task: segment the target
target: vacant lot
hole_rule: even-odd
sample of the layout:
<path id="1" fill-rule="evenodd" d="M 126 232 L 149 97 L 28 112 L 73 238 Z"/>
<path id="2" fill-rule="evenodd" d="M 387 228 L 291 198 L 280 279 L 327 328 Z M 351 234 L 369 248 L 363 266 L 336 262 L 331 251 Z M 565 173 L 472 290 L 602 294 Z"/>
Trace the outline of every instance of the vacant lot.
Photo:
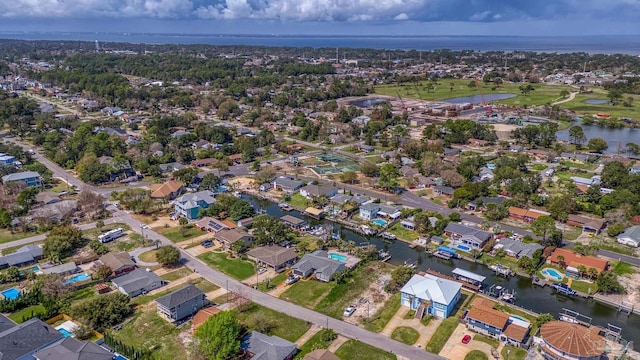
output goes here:
<path id="1" fill-rule="evenodd" d="M 207 252 L 197 257 L 205 262 L 210 266 L 213 267 L 222 272 L 239 280 L 243 280 L 255 274 L 255 265 L 251 262 L 243 260 L 239 258 L 229 258 L 227 253 L 219 252 Z"/>
<path id="2" fill-rule="evenodd" d="M 397 359 L 396 356 L 386 351 L 371 346 L 355 340 L 349 340 L 342 345 L 334 354 L 343 360 L 390 360 Z"/>
<path id="3" fill-rule="evenodd" d="M 311 279 L 312 280 L 299 281 L 288 288 L 280 297 L 285 300 L 310 308 L 314 308 L 320 298 L 328 292 L 334 285 L 333 283 L 326 283 Z"/>
<path id="4" fill-rule="evenodd" d="M 195 237 L 204 234 L 202 231 L 196 228 L 191 224 L 186 225 L 184 229 L 180 226 L 167 228 L 162 227 L 154 229 L 156 231 L 160 233 L 166 237 L 170 240 L 175 243 L 187 240 Z"/>
<path id="5" fill-rule="evenodd" d="M 310 324 L 304 321 L 253 303 L 248 309 L 238 314 L 238 318 L 241 322 L 250 327 L 258 321 L 263 328 L 269 328 L 268 335 L 274 335 L 280 337 L 289 341 L 294 342 L 310 329 Z"/>

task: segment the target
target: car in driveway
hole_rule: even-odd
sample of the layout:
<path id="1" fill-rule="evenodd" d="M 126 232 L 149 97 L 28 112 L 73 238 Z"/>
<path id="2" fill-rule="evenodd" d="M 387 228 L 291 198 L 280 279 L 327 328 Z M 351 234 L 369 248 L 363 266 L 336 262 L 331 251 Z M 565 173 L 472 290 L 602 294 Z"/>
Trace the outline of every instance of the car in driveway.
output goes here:
<path id="1" fill-rule="evenodd" d="M 355 312 L 356 308 L 355 306 L 349 306 L 344 310 L 343 315 L 345 317 L 349 317 Z"/>
<path id="2" fill-rule="evenodd" d="M 286 285 L 290 285 L 296 283 L 299 279 L 300 281 L 300 276 L 296 275 L 289 275 L 286 280 Z"/>
<path id="3" fill-rule="evenodd" d="M 259 268 L 258 270 L 258 274 L 262 274 L 266 272 L 267 270 L 267 269 L 263 267 L 264 268 Z"/>
<path id="4" fill-rule="evenodd" d="M 471 340 L 471 336 L 470 335 L 466 335 L 462 338 L 461 342 L 464 344 L 468 344 Z"/>
<path id="5" fill-rule="evenodd" d="M 212 247 L 213 245 L 213 241 L 211 240 L 206 240 L 201 242 L 201 246 L 205 247 L 206 248 Z"/>

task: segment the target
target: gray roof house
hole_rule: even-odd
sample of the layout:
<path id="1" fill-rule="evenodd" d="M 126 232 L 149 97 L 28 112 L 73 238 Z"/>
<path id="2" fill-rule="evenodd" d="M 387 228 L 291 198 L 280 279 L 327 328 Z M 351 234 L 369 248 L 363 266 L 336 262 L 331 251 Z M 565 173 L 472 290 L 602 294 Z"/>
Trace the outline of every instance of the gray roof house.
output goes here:
<path id="1" fill-rule="evenodd" d="M 40 174 L 38 172 L 30 171 L 20 172 L 6 175 L 2 177 L 2 182 L 5 184 L 12 182 L 19 181 L 24 183 L 28 187 L 42 187 L 42 182 Z"/>
<path id="2" fill-rule="evenodd" d="M 208 209 L 215 201 L 213 192 L 208 190 L 192 193 L 187 193 L 174 200 L 174 209 L 176 214 L 191 220 L 199 218 L 200 209 Z"/>
<path id="3" fill-rule="evenodd" d="M 113 353 L 91 341 L 80 341 L 71 337 L 67 337 L 53 345 L 49 346 L 44 349 L 36 351 L 32 356 L 37 360 L 111 360 L 115 357 Z"/>
<path id="4" fill-rule="evenodd" d="M 172 321 L 179 321 L 185 318 L 193 315 L 204 306 L 206 297 L 204 293 L 192 284 L 190 284 L 182 288 L 160 298 L 156 300 L 158 314 Z"/>
<path id="5" fill-rule="evenodd" d="M 634 247 L 640 246 L 640 226 L 632 226 L 617 236 L 617 242 L 626 245 Z"/>
<path id="6" fill-rule="evenodd" d="M 304 186 L 304 183 L 287 177 L 277 177 L 273 182 L 273 189 L 279 189 L 286 192 L 292 193 Z"/>
<path id="7" fill-rule="evenodd" d="M 452 239 L 455 242 L 461 243 L 478 249 L 483 247 L 485 243 L 492 238 L 493 234 L 475 227 L 471 227 L 457 223 L 448 223 L 444 230 Z"/>
<path id="8" fill-rule="evenodd" d="M 71 261 L 73 262 L 70 262 L 55 266 L 44 269 L 39 270 L 37 274 L 68 274 L 77 272 L 79 269 L 75 262 Z"/>
<path id="9" fill-rule="evenodd" d="M 44 348 L 62 339 L 64 335 L 37 318 L 33 318 L 23 323 L 10 328 L 0 333 L 0 359 L 5 360 L 12 360 L 33 359 L 32 354 L 36 351 Z"/>
<path id="10" fill-rule="evenodd" d="M 533 258 L 533 253 L 538 249 L 542 250 L 544 247 L 536 243 L 524 243 L 520 241 L 514 240 L 510 238 L 502 238 L 497 240 L 497 244 L 492 248 L 495 250 L 501 249 L 509 256 L 517 258 L 526 257 Z"/>
<path id="11" fill-rule="evenodd" d="M 1 314 L 0 315 L 0 333 L 1 333 L 7 330 L 16 326 L 17 326 L 17 324 L 13 322 L 13 321 Z"/>
<path id="12" fill-rule="evenodd" d="M 276 336 L 269 336 L 256 331 L 252 331 L 243 338 L 241 345 L 241 349 L 247 353 L 251 354 L 251 360 L 291 360 L 297 351 L 296 344 L 290 342 Z"/>
<path id="13" fill-rule="evenodd" d="M 437 185 L 432 187 L 437 194 L 442 195 L 449 195 L 449 196 L 453 195 L 454 191 L 454 189 L 453 188 L 448 186 Z"/>
<path id="14" fill-rule="evenodd" d="M 308 198 L 311 198 L 319 196 L 326 196 L 329 198 L 337 194 L 338 192 L 338 188 L 332 186 L 328 186 L 308 184 L 300 189 L 300 194 Z"/>
<path id="15" fill-rule="evenodd" d="M 136 269 L 124 275 L 113 279 L 112 282 L 120 292 L 131 297 L 135 297 L 166 285 L 166 281 L 165 281 L 153 272 L 140 269 Z"/>
<path id="16" fill-rule="evenodd" d="M 178 170 L 185 168 L 185 165 L 183 165 L 177 162 L 173 162 L 171 163 L 162 164 L 158 165 L 160 169 L 160 170 L 163 174 L 166 173 L 171 173 Z"/>
<path id="17" fill-rule="evenodd" d="M 288 248 L 275 245 L 270 245 L 266 246 L 263 246 L 250 250 L 247 254 L 249 258 L 254 260 L 259 264 L 264 264 L 272 268 L 277 271 L 287 266 L 292 264 L 297 260 L 298 256 L 295 250 L 291 248 Z"/>
<path id="18" fill-rule="evenodd" d="M 310 254 L 305 254 L 299 262 L 292 266 L 293 273 L 304 278 L 310 276 L 313 272 L 318 280 L 325 282 L 329 282 L 335 273 L 345 269 L 345 263 L 330 258 L 327 251 L 323 250 L 317 250 Z"/>
<path id="19" fill-rule="evenodd" d="M 16 252 L 0 257 L 0 269 L 5 267 L 18 266 L 18 267 L 37 262 L 37 260 L 41 259 L 43 255 L 42 249 L 38 246 L 34 245 L 27 245 L 18 249 Z"/>

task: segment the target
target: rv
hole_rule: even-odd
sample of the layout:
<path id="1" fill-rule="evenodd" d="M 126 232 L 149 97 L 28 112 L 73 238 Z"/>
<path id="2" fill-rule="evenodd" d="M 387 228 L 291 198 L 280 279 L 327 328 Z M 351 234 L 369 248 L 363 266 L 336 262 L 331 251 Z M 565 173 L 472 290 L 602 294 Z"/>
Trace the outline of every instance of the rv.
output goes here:
<path id="1" fill-rule="evenodd" d="M 105 233 L 98 236 L 98 239 L 101 243 L 105 243 L 110 242 L 118 238 L 123 235 L 124 235 L 124 231 L 122 228 L 118 228 L 109 231 Z"/>

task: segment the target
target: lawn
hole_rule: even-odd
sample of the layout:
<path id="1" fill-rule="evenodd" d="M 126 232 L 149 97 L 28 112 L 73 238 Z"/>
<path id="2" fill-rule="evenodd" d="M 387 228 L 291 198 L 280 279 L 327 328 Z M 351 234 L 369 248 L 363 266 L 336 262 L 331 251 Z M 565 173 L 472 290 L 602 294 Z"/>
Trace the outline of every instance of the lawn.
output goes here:
<path id="1" fill-rule="evenodd" d="M 473 336 L 473 340 L 483 342 L 497 349 L 499 345 L 499 341 L 493 338 L 481 334 L 477 334 Z"/>
<path id="2" fill-rule="evenodd" d="M 621 261 L 617 261 L 613 267 L 613 272 L 618 275 L 623 275 L 636 273 L 634 268 L 631 264 Z"/>
<path id="3" fill-rule="evenodd" d="M 369 345 L 356 340 L 349 340 L 338 348 L 335 355 L 342 360 L 390 360 L 397 359 L 397 357 L 391 353 Z"/>
<path id="4" fill-rule="evenodd" d="M 324 329 L 314 335 L 306 342 L 299 348 L 300 350 L 296 355 L 294 359 L 297 360 L 302 360 L 306 354 L 318 349 L 324 349 L 328 348 L 333 341 L 328 342 L 323 340 L 323 334 L 328 330 Z"/>
<path id="5" fill-rule="evenodd" d="M 525 349 L 513 347 L 514 346 L 504 346 L 501 352 L 501 355 L 503 359 L 515 360 L 524 360 L 527 356 L 527 352 Z"/>
<path id="6" fill-rule="evenodd" d="M 153 306 L 145 311 L 136 313 L 133 319 L 124 325 L 121 330 L 113 333 L 114 337 L 125 344 L 133 346 L 137 348 L 153 349 L 153 359 L 162 360 L 187 359 L 187 353 L 185 348 L 178 336 L 182 329 L 175 326 L 159 316 Z M 139 335 L 144 333 L 144 337 Z"/>
<path id="7" fill-rule="evenodd" d="M 534 164 L 532 167 L 532 169 L 538 171 L 542 171 L 548 168 L 548 166 L 544 164 Z"/>
<path id="8" fill-rule="evenodd" d="M 83 235 L 87 238 L 91 240 L 97 240 L 98 236 L 106 232 L 117 228 L 121 228 L 127 231 L 131 229 L 127 224 L 123 223 L 114 223 L 110 224 L 104 226 L 100 228 L 94 228 L 82 231 Z M 126 235 L 125 236 L 118 239 L 123 239 Z"/>
<path id="9" fill-rule="evenodd" d="M 205 233 L 196 228 L 191 224 L 185 226 L 184 235 L 181 226 L 166 228 L 162 227 L 154 229 L 156 231 L 160 233 L 166 237 L 170 240 L 175 243 L 187 240 L 203 234 Z"/>
<path id="10" fill-rule="evenodd" d="M 425 350 L 435 354 L 438 354 L 451 336 L 459 323 L 458 319 L 464 310 L 474 297 L 473 294 L 466 292 L 462 292 L 461 299 L 458 304 L 459 304 L 455 313 L 451 316 L 443 320 L 436 330 L 434 334 L 426 345 Z"/>
<path id="11" fill-rule="evenodd" d="M 183 267 L 179 269 L 171 272 L 169 272 L 161 276 L 161 278 L 167 281 L 174 281 L 180 279 L 189 275 L 193 273 L 193 271 L 192 270 L 185 267 Z"/>
<path id="12" fill-rule="evenodd" d="M 39 304 L 35 305 L 33 305 L 23 309 L 10 314 L 8 317 L 12 320 L 17 323 L 22 323 L 23 321 L 23 317 L 31 316 L 32 314 L 45 313 L 46 311 L 43 305 Z"/>
<path id="13" fill-rule="evenodd" d="M 488 360 L 488 355 L 483 352 L 479 350 L 472 350 L 465 356 L 464 360 Z"/>
<path id="14" fill-rule="evenodd" d="M 254 303 L 252 303 L 248 309 L 242 312 L 238 313 L 238 318 L 241 323 L 250 323 L 252 318 L 259 316 L 261 320 L 269 323 L 271 329 L 268 335 L 274 335 L 280 337 L 289 341 L 294 342 L 309 330 L 310 324 L 304 321 L 276 311 L 267 308 Z"/>
<path id="15" fill-rule="evenodd" d="M 228 253 L 216 252 L 208 252 L 198 256 L 198 258 L 202 260 L 210 266 L 215 268 L 220 271 L 239 280 L 243 280 L 255 274 L 255 265 L 248 261 L 243 260 L 239 258 L 227 258 Z"/>
<path id="16" fill-rule="evenodd" d="M 373 316 L 370 321 L 365 324 L 365 329 L 375 332 L 381 332 L 390 320 L 395 314 L 399 309 L 401 305 L 400 300 L 401 294 L 398 292 L 393 295 L 389 298 L 381 309 L 375 314 Z"/>
<path id="17" fill-rule="evenodd" d="M 572 280 L 570 287 L 575 290 L 581 292 L 588 294 L 594 294 L 597 290 L 597 285 L 595 282 L 591 282 L 576 280 Z M 560 267 L 550 265 L 545 263 L 535 274 L 539 277 L 545 279 L 545 277 L 541 272 L 542 269 L 547 268 L 551 268 L 556 270 L 561 274 L 565 274 L 565 270 L 558 268 Z M 568 284 L 568 277 L 565 275 L 560 283 Z M 549 281 L 553 283 L 557 283 L 559 282 L 552 279 L 546 278 Z"/>
<path id="18" fill-rule="evenodd" d="M 419 234 L 415 231 L 410 230 L 406 229 L 398 222 L 393 225 L 389 230 L 389 232 L 390 232 L 397 236 L 398 238 L 403 239 L 409 241 L 414 241 L 418 239 L 419 238 Z"/>
<path id="19" fill-rule="evenodd" d="M 611 114 L 612 118 L 627 117 L 634 119 L 638 119 L 638 103 L 640 100 L 640 96 L 634 95 L 634 106 L 630 107 L 626 107 L 621 104 L 615 106 L 607 103 L 603 104 L 587 104 L 586 101 L 592 99 L 607 99 L 607 91 L 596 88 L 590 88 L 594 92 L 590 94 L 577 94 L 574 100 L 560 105 L 563 108 L 575 111 L 579 114 L 589 114 L 606 113 Z M 623 97 L 626 100 L 630 95 L 625 93 Z"/>
<path id="20" fill-rule="evenodd" d="M 571 161 L 561 161 L 560 164 L 567 167 L 580 169 L 583 170 L 591 171 L 595 170 L 598 166 L 598 164 L 584 163 L 575 162 Z"/>
<path id="21" fill-rule="evenodd" d="M 16 240 L 23 239 L 29 237 L 38 235 L 43 232 L 34 231 L 36 232 L 19 232 L 11 233 L 9 230 L 3 229 L 1 230 L 0 231 L 0 244 L 5 243 L 11 242 Z"/>
<path id="22" fill-rule="evenodd" d="M 291 195 L 290 200 L 286 202 L 293 206 L 301 208 L 306 208 L 309 206 L 308 203 L 308 199 L 299 193 L 294 193 L 296 194 Z"/>
<path id="23" fill-rule="evenodd" d="M 152 250 L 142 253 L 138 256 L 139 260 L 144 261 L 142 262 L 147 262 L 151 263 L 156 262 L 156 256 L 157 250 Z"/>
<path id="24" fill-rule="evenodd" d="M 93 287 L 87 287 L 77 291 L 72 294 L 69 300 L 72 302 L 87 299 L 93 297 L 97 294 Z"/>
<path id="25" fill-rule="evenodd" d="M 305 307 L 313 309 L 321 297 L 331 290 L 335 283 L 326 283 L 311 279 L 312 280 L 299 281 L 288 288 L 280 297 L 280 298 Z"/>
<path id="26" fill-rule="evenodd" d="M 265 292 L 267 292 L 275 288 L 281 283 L 286 280 L 287 275 L 286 271 L 281 273 L 272 278 L 268 278 L 264 281 L 259 283 L 258 286 L 258 290 Z"/>
<path id="27" fill-rule="evenodd" d="M 393 332 L 391 336 L 392 339 L 399 341 L 408 345 L 412 345 L 419 339 L 420 333 L 416 330 L 410 327 L 401 327 L 396 328 Z"/>

